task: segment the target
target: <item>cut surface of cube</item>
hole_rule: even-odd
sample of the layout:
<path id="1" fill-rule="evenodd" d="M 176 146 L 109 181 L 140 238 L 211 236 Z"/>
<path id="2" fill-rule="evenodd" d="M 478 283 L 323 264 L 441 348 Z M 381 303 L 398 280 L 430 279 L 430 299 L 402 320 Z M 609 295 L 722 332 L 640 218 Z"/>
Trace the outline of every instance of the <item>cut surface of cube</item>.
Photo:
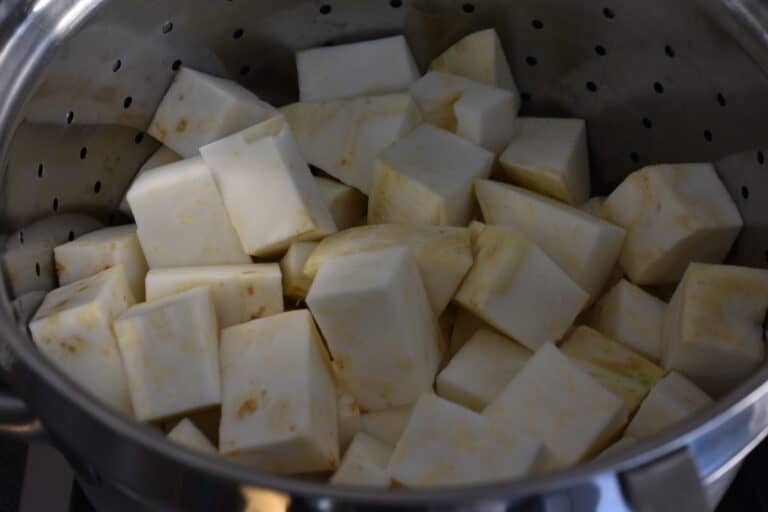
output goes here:
<path id="1" fill-rule="evenodd" d="M 250 259 L 243 249 L 228 215 L 211 172 L 202 159 L 197 157 L 154 169 L 145 173 L 134 182 L 126 195 L 136 222 L 139 241 L 150 268 L 250 263 Z"/>
<path id="2" fill-rule="evenodd" d="M 573 205 L 580 205 L 590 197 L 590 177 L 586 125 L 582 119 L 537 118 L 519 118 L 516 123 L 516 133 L 500 158 L 500 163 L 506 177 L 520 186 Z"/>
<path id="3" fill-rule="evenodd" d="M 453 299 L 461 306 L 467 309 L 501 332 L 523 344 L 531 350 L 535 350 L 548 341 L 558 340 L 565 333 L 588 300 L 588 294 L 583 290 L 539 248 L 523 236 L 522 232 L 516 229 L 487 225 L 478 236 L 475 263 Z"/>
<path id="4" fill-rule="evenodd" d="M 135 300 L 143 302 L 145 294 L 144 280 L 148 267 L 137 236 L 135 224 L 105 228 L 91 232 L 65 244 L 59 246 L 54 249 L 54 256 L 57 274 L 60 285 L 65 285 L 96 274 L 117 264 L 121 264 Z"/>
<path id="5" fill-rule="evenodd" d="M 348 185 L 368 195 L 373 176 L 375 158 L 379 153 L 414 129 L 421 121 L 420 112 L 412 98 L 406 94 L 393 94 L 325 102 L 300 102 L 281 108 L 293 132 L 303 157 L 309 162 Z"/>
<path id="6" fill-rule="evenodd" d="M 209 286 L 216 312 L 218 323 L 220 329 L 251 320 L 283 312 L 282 276 L 278 264 L 249 264 L 243 265 L 172 268 L 151 270 L 146 276 L 147 301 L 153 301 L 203 286 Z"/>
<path id="7" fill-rule="evenodd" d="M 687 379 L 673 370 L 663 378 L 651 391 L 645 399 L 627 428 L 625 434 L 638 438 L 648 437 L 680 421 L 713 402 L 709 396 Z"/>
<path id="8" fill-rule="evenodd" d="M 433 315 L 415 260 L 409 249 L 401 247 L 345 256 L 329 260 L 320 267 L 306 300 L 327 342 L 338 377 L 345 388 L 365 410 L 376 410 L 413 403 L 423 391 L 431 388 L 441 358 L 440 335 L 436 319 Z"/>
<path id="9" fill-rule="evenodd" d="M 349 186 L 331 179 L 319 177 L 315 177 L 315 181 L 329 209 L 335 223 L 339 230 L 343 230 L 358 225 L 365 215 L 367 204 L 367 199 L 364 194 Z"/>
<path id="10" fill-rule="evenodd" d="M 221 399 L 218 344 L 219 332 L 209 287 L 201 287 L 154 302 L 136 305 L 124 312 L 114 323 L 114 327 L 127 376 L 136 419 L 144 421 L 157 420 L 218 405 Z"/>
<path id="11" fill-rule="evenodd" d="M 235 82 L 205 74 L 182 66 L 178 72 L 156 112 L 148 133 L 183 157 L 190 158 L 198 155 L 198 149 L 202 146 L 258 123 L 274 115 L 275 109 Z"/>
<path id="12" fill-rule="evenodd" d="M 623 229 L 560 202 L 544 197 L 514 186 L 486 180 L 477 180 L 476 185 L 477 195 L 486 223 L 516 227 L 541 248 L 586 291 L 595 299 L 602 290 L 611 273 L 621 251 L 625 233 Z"/>
<path id="13" fill-rule="evenodd" d="M 606 389 L 575 363 L 563 354 L 552 344 L 546 344 L 538 350 L 495 400 L 487 407 L 483 414 L 499 424 L 520 429 L 525 433 L 544 442 L 547 447 L 547 467 L 561 467 L 571 465 L 600 450 L 622 429 L 627 420 L 627 411 L 623 400 Z"/>
<path id="14" fill-rule="evenodd" d="M 223 330 L 221 337 L 222 386 L 223 394 L 219 449 L 222 454 L 257 469 L 286 474 L 333 470 L 339 465 L 339 449 L 336 392 L 329 360 L 321 339 L 308 310 L 298 310 L 256 320 Z"/>
<path id="15" fill-rule="evenodd" d="M 405 91 L 419 76 L 419 72 L 405 37 L 399 35 L 391 37 L 355 43 L 310 49 L 297 52 L 296 59 L 301 101 L 325 101 L 360 96 L 392 93 Z"/>
<path id="16" fill-rule="evenodd" d="M 388 470 L 388 464 L 394 448 L 364 433 L 360 432 L 355 435 L 343 457 L 339 469 L 335 472 L 330 481 L 332 484 L 380 487 L 390 487 L 391 481 Z"/>
<path id="17" fill-rule="evenodd" d="M 140 168 L 134 178 L 134 182 L 139 176 L 152 169 L 180 161 L 182 158 L 179 154 L 166 146 L 161 146 L 156 152 L 152 154 Z M 118 209 L 124 214 L 130 217 L 132 216 L 131 210 L 126 198 L 124 197 L 121 202 Z"/>
<path id="18" fill-rule="evenodd" d="M 217 450 L 213 445 L 206 437 L 194 424 L 189 418 L 183 418 L 167 435 L 168 439 L 193 450 L 196 450 L 208 454 L 218 454 Z"/>
<path id="19" fill-rule="evenodd" d="M 283 285 L 283 293 L 288 297 L 297 300 L 303 300 L 312 284 L 312 279 L 303 272 L 306 262 L 318 246 L 318 242 L 294 242 L 289 248 L 285 255 L 280 262 L 280 269 L 282 273 Z"/>
<path id="20" fill-rule="evenodd" d="M 480 483 L 516 478 L 527 474 L 536 469 L 543 452 L 542 443 L 521 433 L 513 428 L 505 428 L 486 417 L 429 393 L 425 393 L 418 401 L 402 436 L 396 446 L 389 463 L 389 471 L 394 481 L 410 487 L 435 486 Z"/>
<path id="21" fill-rule="evenodd" d="M 326 261 L 340 256 L 373 251 L 399 246 L 407 246 L 413 251 L 431 304 L 435 313 L 440 314 L 449 303 L 473 262 L 470 241 L 470 232 L 465 228 L 417 226 L 390 224 L 357 227 L 330 236 L 322 240 L 305 264 L 304 272 L 309 278 L 314 278 L 320 266 Z"/>
<path id="22" fill-rule="evenodd" d="M 64 286 L 48 293 L 28 327 L 37 347 L 51 363 L 76 382 L 85 390 L 115 409 L 130 415 L 132 410 L 129 388 L 120 353 L 112 328 L 112 320 L 134 303 L 123 269 L 118 265 L 91 277 Z"/>
<path id="23" fill-rule="evenodd" d="M 531 350 L 499 334 L 487 329 L 480 329 L 451 360 L 447 367 L 438 374 L 436 381 L 436 390 L 438 395 L 475 411 L 481 411 L 498 395 L 530 358 L 532 354 Z"/>
<path id="24" fill-rule="evenodd" d="M 366 433 L 392 446 L 396 444 L 400 438 L 410 418 L 414 404 L 408 404 L 408 405 L 370 412 L 365 413 L 361 415 L 361 431 Z"/>
<path id="25" fill-rule="evenodd" d="M 346 450 L 355 435 L 361 431 L 362 426 L 360 416 L 360 408 L 353 396 L 337 386 L 337 400 L 339 431 L 339 444 L 342 451 Z"/>
<path id="26" fill-rule="evenodd" d="M 607 389 L 623 399 L 629 412 L 633 412 L 654 385 L 663 377 L 665 372 L 660 367 L 617 342 L 586 326 L 578 326 L 561 345 L 562 353 L 569 357 Z"/>
<path id="27" fill-rule="evenodd" d="M 662 301 L 626 280 L 622 279 L 599 300 L 591 314 L 589 325 L 609 337 L 623 344 L 652 361 L 659 362 L 661 358 L 661 327 L 664 314 L 667 305 Z"/>
<path id="28" fill-rule="evenodd" d="M 679 281 L 691 261 L 721 264 L 742 228 L 742 218 L 711 163 L 692 164 L 660 165 L 646 167 L 628 176 L 606 200 L 602 208 L 602 216 L 611 222 L 627 229 L 626 240 L 621 253 L 620 263 L 632 281 L 639 285 L 661 284 Z"/>
<path id="29" fill-rule="evenodd" d="M 494 159 L 494 155 L 482 148 L 451 133 L 428 124 L 422 124 L 408 135 L 383 151 L 376 160 L 374 177 L 369 196 L 368 219 L 371 224 L 391 223 L 465 226 L 470 221 L 475 203 L 473 184 L 475 179 L 489 177 Z"/>
<path id="30" fill-rule="evenodd" d="M 213 172 L 227 210 L 244 248 L 251 255 L 266 256 L 286 250 L 293 241 L 313 240 L 336 231 L 336 226 L 306 163 L 302 157 L 284 117 L 278 116 L 201 148 L 200 153 Z"/>
<path id="31" fill-rule="evenodd" d="M 677 289 L 665 313 L 662 329 L 662 361 L 664 368 L 680 372 L 709 394 L 716 397 L 721 396 L 751 375 L 763 363 L 765 356 L 764 325 L 768 300 L 768 270 L 724 265 L 713 265 L 693 263 L 689 267 Z"/>

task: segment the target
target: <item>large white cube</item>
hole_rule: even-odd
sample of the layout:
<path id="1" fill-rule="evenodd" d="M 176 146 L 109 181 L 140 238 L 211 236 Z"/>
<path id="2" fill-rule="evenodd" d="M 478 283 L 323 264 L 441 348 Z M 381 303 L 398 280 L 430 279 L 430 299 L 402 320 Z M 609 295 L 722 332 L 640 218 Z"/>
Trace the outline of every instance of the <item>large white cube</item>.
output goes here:
<path id="1" fill-rule="evenodd" d="M 136 174 L 133 181 L 146 172 L 150 170 L 182 160 L 182 157 L 177 153 L 166 146 L 161 146 L 156 152 L 152 154 L 140 168 Z M 127 216 L 132 217 L 132 213 L 127 200 L 124 196 L 118 208 L 121 212 Z"/>
<path id="2" fill-rule="evenodd" d="M 391 37 L 355 43 L 310 49 L 297 52 L 296 59 L 301 101 L 322 101 L 405 91 L 411 83 L 419 78 L 419 71 L 404 36 L 400 35 Z"/>
<path id="3" fill-rule="evenodd" d="M 190 449 L 199 451 L 208 454 L 218 454 L 217 450 L 213 445 L 189 418 L 184 418 L 167 434 L 166 438 Z"/>
<path id="4" fill-rule="evenodd" d="M 318 239 L 337 230 L 326 204 L 294 140 L 289 127 L 281 115 L 201 148 L 199 152 L 212 170 L 227 209 L 244 248 L 251 255 L 266 256 L 286 250 L 293 241 Z"/>
<path id="5" fill-rule="evenodd" d="M 627 229 L 627 234 L 620 260 L 623 268 L 633 282 L 640 285 L 661 284 L 679 281 L 690 262 L 721 263 L 725 258 L 742 227 L 742 218 L 711 163 L 648 166 L 630 175 L 606 200 L 602 208 L 604 218 Z"/>
<path id="6" fill-rule="evenodd" d="M 355 436 L 343 457 L 339 468 L 330 479 L 330 483 L 338 485 L 350 485 L 389 488 L 391 481 L 388 470 L 388 464 L 394 448 L 362 432 Z"/>
<path id="7" fill-rule="evenodd" d="M 396 445 L 402 434 L 410 418 L 414 404 L 408 404 L 408 405 L 375 411 L 362 414 L 360 418 L 361 422 L 361 431 L 366 433 L 392 446 Z"/>
<path id="8" fill-rule="evenodd" d="M 516 227 L 541 248 L 586 291 L 595 299 L 602 290 L 612 271 L 621 251 L 625 233 L 623 229 L 572 207 L 514 186 L 486 180 L 477 180 L 476 192 L 486 223 Z"/>
<path id="9" fill-rule="evenodd" d="M 148 131 L 149 134 L 185 158 L 197 156 L 200 147 L 262 121 L 275 114 L 275 109 L 235 82 L 205 74 L 188 68 L 181 67 L 156 112 Z"/>
<path id="10" fill-rule="evenodd" d="M 345 256 L 329 260 L 320 267 L 306 300 L 327 342 L 337 375 L 345 388 L 365 410 L 375 410 L 413 403 L 422 392 L 431 388 L 441 356 L 441 342 L 437 322 L 432 311 L 414 258 L 409 249 L 401 247 Z"/>
<path id="11" fill-rule="evenodd" d="M 137 232 L 142 249 L 150 268 L 250 263 L 250 259 L 243 249 L 225 208 L 212 174 L 202 159 L 198 157 L 171 164 L 146 172 L 134 182 L 126 195 L 137 226 Z"/>
<path id="12" fill-rule="evenodd" d="M 223 394 L 219 449 L 222 454 L 257 469 L 286 474 L 292 474 L 336 469 L 339 462 L 339 449 L 336 392 L 327 352 L 308 310 L 298 310 L 253 321 L 223 330 L 221 337 L 222 390 Z"/>
<path id="13" fill-rule="evenodd" d="M 359 191 L 354 188 L 331 179 L 320 177 L 315 177 L 315 181 L 336 225 L 339 230 L 347 229 L 364 223 L 367 206 L 367 197 Z"/>
<path id="14" fill-rule="evenodd" d="M 147 302 L 153 301 L 203 286 L 209 286 L 216 312 L 218 323 L 220 329 L 251 320 L 283 312 L 282 276 L 278 264 L 251 264 L 247 265 L 189 267 L 166 269 L 153 269 L 146 275 Z"/>
<path id="15" fill-rule="evenodd" d="M 137 419 L 145 421 L 158 420 L 218 405 L 221 400 L 221 394 L 218 347 L 219 332 L 209 287 L 201 287 L 154 302 L 136 305 L 124 312 L 114 323 L 114 328 L 127 376 L 134 410 Z"/>
<path id="16" fill-rule="evenodd" d="M 132 411 L 128 382 L 112 327 L 112 320 L 134 303 L 123 269 L 118 265 L 96 275 L 49 292 L 28 327 L 36 345 L 49 361 L 88 392 L 116 410 L 130 415 Z"/>
<path id="17" fill-rule="evenodd" d="M 318 246 L 318 242 L 294 242 L 289 248 L 285 255 L 280 262 L 280 268 L 282 273 L 283 283 L 283 291 L 286 297 L 296 300 L 303 300 L 311 287 L 312 282 L 312 278 L 304 274 L 304 267 L 308 259 Z"/>

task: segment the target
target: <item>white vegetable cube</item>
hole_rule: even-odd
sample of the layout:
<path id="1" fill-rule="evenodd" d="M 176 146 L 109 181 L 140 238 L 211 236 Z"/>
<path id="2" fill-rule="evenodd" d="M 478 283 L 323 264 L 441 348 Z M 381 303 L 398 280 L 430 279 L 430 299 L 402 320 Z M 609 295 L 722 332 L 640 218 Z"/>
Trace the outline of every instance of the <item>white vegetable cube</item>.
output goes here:
<path id="1" fill-rule="evenodd" d="M 170 440 L 175 442 L 190 449 L 199 451 L 208 454 L 218 454 L 217 450 L 213 445 L 206 437 L 194 424 L 189 418 L 184 418 L 165 436 Z"/>
<path id="2" fill-rule="evenodd" d="M 391 481 L 388 470 L 388 464 L 394 448 L 362 432 L 361 432 L 355 435 L 343 457 L 339 469 L 335 472 L 330 481 L 332 484 L 343 485 L 351 485 L 389 488 Z"/>
<path id="3" fill-rule="evenodd" d="M 548 341 L 558 340 L 571 325 L 588 300 L 588 295 L 540 249 L 524 237 L 519 230 L 487 225 L 477 239 L 478 252 L 474 264 L 454 299 L 461 306 L 467 309 L 501 332 L 523 344 L 531 350 L 535 350 Z"/>
<path id="4" fill-rule="evenodd" d="M 53 364 L 87 391 L 118 411 L 128 414 L 132 412 L 128 383 L 118 347 L 112 328 L 112 320 L 133 304 L 134 300 L 122 268 L 118 265 L 96 275 L 49 292 L 29 325 L 32 338 L 38 348 Z"/>
<path id="5" fill-rule="evenodd" d="M 520 433 L 517 429 L 504 428 L 488 418 L 426 392 L 420 398 L 390 460 L 389 469 L 392 479 L 401 484 L 412 487 L 423 486 L 435 486 L 482 483 L 516 478 L 527 474 L 536 469 L 543 452 L 543 443 Z"/>
<path id="6" fill-rule="evenodd" d="M 627 234 L 620 260 L 623 268 L 633 282 L 640 285 L 661 284 L 679 281 L 690 262 L 721 263 L 725 258 L 742 227 L 742 218 L 711 163 L 692 164 L 658 165 L 644 168 L 630 175 L 606 200 L 602 208 L 602 216 L 613 223 L 626 228 Z"/>
<path id="7" fill-rule="evenodd" d="M 535 194 L 514 186 L 487 180 L 478 180 L 475 189 L 486 223 L 515 227 L 521 230 L 530 240 L 538 245 L 590 295 L 595 300 L 610 276 L 621 251 L 625 233 L 623 229 L 563 203 Z"/>
<path id="8" fill-rule="evenodd" d="M 687 379 L 673 370 L 663 378 L 650 392 L 641 405 L 638 411 L 628 426 L 625 434 L 638 438 L 648 437 L 669 426 L 673 425 L 712 403 L 712 399 Z"/>
<path id="9" fill-rule="evenodd" d="M 140 168 L 134 177 L 134 181 L 146 172 L 150 170 L 180 161 L 183 158 L 177 153 L 171 149 L 165 146 L 161 146 L 156 152 L 152 154 Z M 127 216 L 132 216 L 132 214 L 127 199 L 124 197 L 121 202 L 118 209 Z"/>
<path id="10" fill-rule="evenodd" d="M 500 157 L 500 163 L 506 177 L 515 183 L 526 188 L 573 205 L 580 205 L 590 197 L 590 174 L 587 144 L 586 123 L 580 119 L 535 118 L 519 118 L 516 123 L 517 133 Z"/>
<path id="11" fill-rule="evenodd" d="M 221 354 L 223 394 L 219 449 L 222 454 L 255 468 L 286 474 L 331 470 L 338 466 L 339 450 L 336 390 L 327 353 L 310 314 L 307 310 L 298 310 L 253 321 L 223 330 L 221 337 Z"/>
<path id="12" fill-rule="evenodd" d="M 187 68 L 181 67 L 156 112 L 148 132 L 152 136 L 185 158 L 197 156 L 199 147 L 263 121 L 275 114 L 275 109 L 235 82 L 206 74 Z"/>
<path id="13" fill-rule="evenodd" d="M 57 246 L 54 250 L 54 256 L 59 284 L 65 285 L 96 274 L 115 265 L 121 264 L 135 300 L 143 302 L 145 294 L 144 280 L 148 267 L 137 236 L 135 225 L 120 226 L 105 228 L 91 232 L 65 244 Z"/>
<path id="14" fill-rule="evenodd" d="M 400 35 L 391 37 L 355 43 L 310 49 L 297 52 L 296 59 L 298 74 L 300 97 L 302 101 L 323 101 L 367 95 L 384 94 L 405 91 L 411 83 L 419 78 L 419 71 L 404 36 Z"/>
<path id="15" fill-rule="evenodd" d="M 406 94 L 393 94 L 325 102 L 300 102 L 281 108 L 299 146 L 303 157 L 309 162 L 346 184 L 368 195 L 373 176 L 375 158 L 379 153 L 414 129 L 421 121 L 420 112 L 412 98 Z"/>
<path id="16" fill-rule="evenodd" d="M 228 215 L 211 172 L 200 157 L 171 164 L 146 172 L 134 182 L 126 195 L 136 222 L 139 241 L 150 268 L 185 266 L 250 263 L 250 259 L 243 249 Z"/>
<path id="17" fill-rule="evenodd" d="M 287 124 L 281 115 L 201 148 L 200 153 L 212 170 L 228 212 L 245 250 L 251 255 L 266 256 L 284 251 L 293 241 L 316 239 L 336 231 L 336 226 L 306 163 L 302 157 Z"/>
<path id="18" fill-rule="evenodd" d="M 327 342 L 338 377 L 345 388 L 365 410 L 375 410 L 412 403 L 423 392 L 431 388 L 441 356 L 439 331 L 413 256 L 409 249 L 401 247 L 374 252 L 350 255 L 329 260 L 320 267 L 306 300 Z"/>
<path id="19" fill-rule="evenodd" d="M 601 214 L 602 206 L 607 198 L 603 196 L 596 196 L 589 199 L 580 205 L 579 209 L 594 216 L 600 216 Z"/>
<path id="20" fill-rule="evenodd" d="M 721 396 L 752 374 L 763 363 L 765 356 L 764 325 L 768 303 L 768 270 L 734 266 L 697 264 L 690 265 L 675 293 L 665 314 L 662 328 L 662 363 L 665 368 L 680 372 L 712 396 Z"/>
<path id="21" fill-rule="evenodd" d="M 307 261 L 318 246 L 318 242 L 294 242 L 289 248 L 285 255 L 280 262 L 280 268 L 282 273 L 283 283 L 283 291 L 286 297 L 298 300 L 304 299 L 310 288 L 313 279 L 304 274 L 304 267 Z"/>
<path id="22" fill-rule="evenodd" d="M 535 353 L 528 363 L 486 409 L 483 414 L 501 426 L 518 429 L 544 442 L 547 448 L 547 467 L 561 467 L 573 464 L 602 449 L 623 427 L 627 420 L 627 411 L 622 399 L 606 389 L 575 363 L 563 354 L 552 344 L 546 344 Z"/>
<path id="23" fill-rule="evenodd" d="M 337 397 L 339 441 L 341 451 L 346 449 L 357 433 L 361 431 L 362 426 L 360 408 L 353 396 L 347 392 L 337 387 Z"/>
<path id="24" fill-rule="evenodd" d="M 438 315 L 446 308 L 472 264 L 471 242 L 469 230 L 463 228 L 399 225 L 392 224 L 356 227 L 330 236 L 322 240 L 305 264 L 304 274 L 313 279 L 322 264 L 326 261 L 340 256 L 373 251 L 399 246 L 409 247 L 414 255 L 433 310 Z"/>
<path id="25" fill-rule="evenodd" d="M 250 264 L 246 265 L 189 267 L 166 269 L 153 269 L 146 276 L 147 301 L 153 301 L 203 286 L 209 286 L 220 329 L 251 320 L 283 312 L 282 275 L 278 264 Z"/>
<path id="26" fill-rule="evenodd" d="M 454 107 L 468 88 L 475 84 L 481 84 L 455 74 L 438 71 L 430 71 L 411 85 L 409 91 L 421 111 L 424 121 L 443 129 L 455 133 L 458 123 Z"/>
<path id="27" fill-rule="evenodd" d="M 662 301 L 626 280 L 622 279 L 607 293 L 598 302 L 591 313 L 590 326 L 611 338 L 623 344 L 645 357 L 653 361 L 660 361 L 662 352 L 661 339 L 661 329 L 664 313 L 667 305 Z"/>
<path id="28" fill-rule="evenodd" d="M 400 438 L 409 420 L 413 410 L 413 404 L 370 412 L 361 415 L 361 431 L 366 433 L 392 446 L 396 444 Z"/>
<path id="29" fill-rule="evenodd" d="M 424 123 L 408 135 L 382 152 L 376 160 L 374 178 L 369 197 L 368 223 L 391 223 L 445 225 L 466 225 L 471 219 L 474 203 L 473 184 L 475 179 L 486 178 L 490 175 L 494 158 L 493 154 L 451 133 Z"/>
<path id="30" fill-rule="evenodd" d="M 330 179 L 319 177 L 315 177 L 315 182 L 320 191 L 321 195 L 325 201 L 336 225 L 339 230 L 346 229 L 358 225 L 365 216 L 367 205 L 367 197 L 354 188 Z"/>
<path id="31" fill-rule="evenodd" d="M 476 411 L 481 411 L 498 395 L 532 356 L 532 352 L 527 348 L 499 334 L 487 329 L 481 329 L 475 333 L 451 360 L 447 367 L 438 374 L 436 381 L 436 391 L 442 397 Z"/>
<path id="32" fill-rule="evenodd" d="M 201 287 L 151 303 L 140 304 L 132 307 L 115 320 L 114 327 L 127 376 L 136 419 L 144 421 L 157 420 L 214 406 L 220 404 L 221 396 L 218 346 L 219 332 L 209 287 Z"/>

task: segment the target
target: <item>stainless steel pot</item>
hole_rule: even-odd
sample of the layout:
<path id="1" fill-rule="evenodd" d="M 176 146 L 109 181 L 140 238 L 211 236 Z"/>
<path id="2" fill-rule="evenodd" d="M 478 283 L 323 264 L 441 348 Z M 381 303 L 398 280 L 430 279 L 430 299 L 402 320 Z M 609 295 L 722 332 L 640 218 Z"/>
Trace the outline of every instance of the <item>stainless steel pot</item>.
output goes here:
<path id="1" fill-rule="evenodd" d="M 0 211 L 8 238 L 3 256 L 5 281 L 0 298 L 0 359 L 6 378 L 23 399 L 0 396 L 2 433 L 35 437 L 43 424 L 48 437 L 65 453 L 95 499 L 110 496 L 110 510 L 149 508 L 176 510 L 273 510 L 308 508 L 324 511 L 362 507 L 412 509 L 594 511 L 701 509 L 715 502 L 743 457 L 765 436 L 768 425 L 768 370 L 764 368 L 710 410 L 626 452 L 553 474 L 495 485 L 441 490 L 376 493 L 260 474 L 166 443 L 158 432 L 113 414 L 76 387 L 41 358 L 20 326 L 41 295 L 21 293 L 51 288 L 50 247 L 90 222 L 64 213 L 85 212 L 107 222 L 136 169 L 157 144 L 141 134 L 179 64 L 237 78 L 266 99 L 280 104 L 296 97 L 293 49 L 405 32 L 421 65 L 467 32 L 492 25 L 499 31 L 523 95 L 526 114 L 580 116 L 588 120 L 596 190 L 606 191 L 644 162 L 719 159 L 719 170 L 748 224 L 731 257 L 736 262 L 757 266 L 768 264 L 768 168 L 760 148 L 767 146 L 764 124 L 768 116 L 768 10 L 757 0 L 625 1 L 509 0 L 1 0 L 0 5 L 0 155 L 4 161 Z M 29 225 L 52 214 L 57 220 Z"/>

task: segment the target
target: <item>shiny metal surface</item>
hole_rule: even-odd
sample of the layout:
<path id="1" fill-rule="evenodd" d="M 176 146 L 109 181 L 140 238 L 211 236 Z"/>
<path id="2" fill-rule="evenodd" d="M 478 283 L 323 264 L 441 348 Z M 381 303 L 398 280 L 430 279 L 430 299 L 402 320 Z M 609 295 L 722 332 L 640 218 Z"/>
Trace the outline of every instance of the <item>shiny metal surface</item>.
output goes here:
<path id="1" fill-rule="evenodd" d="M 154 430 L 119 417 L 98 404 L 42 359 L 14 322 L 12 301 L 23 292 L 50 288 L 52 280 L 36 285 L 37 269 L 19 255 L 18 233 L 47 216 L 83 212 L 106 222 L 138 167 L 156 145 L 141 134 L 170 80 L 176 62 L 237 79 L 268 100 L 281 104 L 295 98 L 294 49 L 404 32 L 422 68 L 443 49 L 471 30 L 493 26 L 499 31 L 524 98 L 524 114 L 580 116 L 588 120 L 595 189 L 605 192 L 645 162 L 719 159 L 719 170 L 748 224 L 732 255 L 735 262 L 761 266 L 768 264 L 768 184 L 765 157 L 757 148 L 768 147 L 763 126 L 768 114 L 768 49 L 759 2 L 700 0 L 693 2 L 577 2 L 573 0 L 460 1 L 450 0 L 130 0 L 2 0 L 0 6 L 0 146 L 4 172 L 0 192 L 0 218 L 7 235 L 0 330 L 6 353 L 0 365 L 94 494 L 120 494 L 126 509 L 219 510 L 349 509 L 356 506 L 421 510 L 440 508 L 465 510 L 620 511 L 656 503 L 654 495 L 628 491 L 663 474 L 695 494 L 699 482 L 711 487 L 730 472 L 766 432 L 768 425 L 768 369 L 764 368 L 737 390 L 690 421 L 620 454 L 542 477 L 472 488 L 373 493 L 256 473 L 170 445 Z M 691 455 L 686 464 L 655 467 L 655 463 L 682 452 Z M 35 273 L 31 285 L 16 286 L 23 271 Z M 45 259 L 50 247 L 45 245 L 35 257 Z"/>

